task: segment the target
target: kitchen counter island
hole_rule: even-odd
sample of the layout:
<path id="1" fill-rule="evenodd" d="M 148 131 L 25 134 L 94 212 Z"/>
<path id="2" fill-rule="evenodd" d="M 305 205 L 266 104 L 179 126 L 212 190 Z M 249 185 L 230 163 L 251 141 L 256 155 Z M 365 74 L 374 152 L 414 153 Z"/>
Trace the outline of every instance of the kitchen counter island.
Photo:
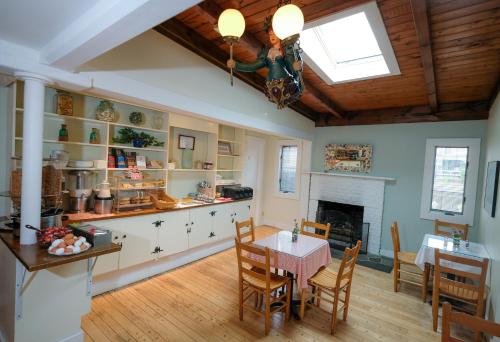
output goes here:
<path id="1" fill-rule="evenodd" d="M 0 281 L 0 341 L 26 342 L 37 341 L 43 342 L 62 341 L 83 341 L 83 333 L 80 327 L 81 323 L 81 317 L 90 311 L 93 283 L 93 268 L 97 257 L 114 254 L 120 251 L 121 246 L 113 243 L 105 246 L 93 247 L 86 251 L 76 255 L 66 256 L 55 256 L 51 255 L 37 244 L 31 245 L 20 245 L 19 239 L 14 239 L 12 233 L 0 233 L 0 259 L 2 274 Z"/>

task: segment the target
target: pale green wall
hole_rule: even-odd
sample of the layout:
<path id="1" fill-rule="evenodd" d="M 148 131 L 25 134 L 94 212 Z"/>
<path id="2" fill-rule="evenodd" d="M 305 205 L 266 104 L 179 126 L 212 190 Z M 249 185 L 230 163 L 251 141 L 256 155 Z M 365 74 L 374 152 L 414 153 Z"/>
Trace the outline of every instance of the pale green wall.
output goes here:
<path id="1" fill-rule="evenodd" d="M 490 217 L 487 212 L 482 209 L 482 200 L 481 202 L 479 232 L 479 241 L 485 244 L 491 258 L 492 264 L 490 282 L 492 311 L 497 321 L 500 321 L 500 240 L 500 199 L 497 203 L 495 218 Z M 500 161 L 500 96 L 497 96 L 496 100 L 490 112 L 490 116 L 488 121 L 487 134 L 487 140 L 485 164 L 490 161 Z M 484 177 L 486 177 L 486 171 L 484 171 Z"/>
<path id="2" fill-rule="evenodd" d="M 484 140 L 486 129 L 486 121 L 465 121 L 463 122 L 379 125 L 361 126 L 333 127 L 316 128 L 314 136 L 312 154 L 312 171 L 324 171 L 324 146 L 329 143 L 357 143 L 373 145 L 373 166 L 371 176 L 391 177 L 397 179 L 394 184 L 388 183 L 386 187 L 383 219 L 382 226 L 382 249 L 393 251 L 389 226 L 394 220 L 399 222 L 402 248 L 406 250 L 417 251 L 425 233 L 430 233 L 434 230 L 432 221 L 420 219 L 420 204 L 424 164 L 426 138 L 482 138 L 482 156 L 484 156 Z M 471 240 L 477 235 L 477 225 L 480 207 L 476 206 L 476 221 L 471 230 Z M 482 175 L 483 158 L 482 157 L 480 175 Z M 479 189 L 481 189 L 482 179 L 479 179 Z M 481 191 L 477 191 L 479 200 Z"/>

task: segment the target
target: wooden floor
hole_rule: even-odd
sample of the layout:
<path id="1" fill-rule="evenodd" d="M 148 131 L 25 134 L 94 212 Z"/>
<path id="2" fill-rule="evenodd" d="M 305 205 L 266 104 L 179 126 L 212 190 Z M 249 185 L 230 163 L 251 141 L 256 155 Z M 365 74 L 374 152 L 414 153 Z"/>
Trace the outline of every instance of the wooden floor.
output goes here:
<path id="1" fill-rule="evenodd" d="M 334 338 L 329 333 L 329 315 L 312 309 L 307 311 L 304 321 L 291 320 L 285 323 L 282 314 L 274 314 L 272 331 L 265 337 L 263 318 L 245 311 L 243 322 L 238 320 L 237 291 L 237 264 L 234 248 L 153 278 L 94 298 L 91 312 L 82 319 L 82 328 L 86 334 L 85 341 L 248 341 L 256 340 L 299 341 L 420 341 L 424 342 L 439 341 L 441 337 L 432 331 L 431 306 L 420 301 L 418 290 L 407 287 L 397 294 L 393 292 L 392 275 L 357 265 L 355 270 L 348 322 L 340 322 Z M 261 227 L 257 229 L 257 238 L 276 232 L 275 228 Z M 330 267 L 337 269 L 339 264 L 337 259 Z"/>

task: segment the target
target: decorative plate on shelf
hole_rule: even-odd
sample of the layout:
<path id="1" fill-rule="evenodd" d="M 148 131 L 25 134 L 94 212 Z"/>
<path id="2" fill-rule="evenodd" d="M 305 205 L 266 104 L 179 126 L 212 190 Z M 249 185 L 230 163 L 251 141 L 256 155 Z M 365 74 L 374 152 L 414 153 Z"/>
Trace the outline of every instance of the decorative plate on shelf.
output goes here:
<path id="1" fill-rule="evenodd" d="M 130 112 L 129 119 L 130 123 L 137 126 L 143 125 L 145 122 L 145 114 L 141 112 L 132 112 L 131 114 Z"/>

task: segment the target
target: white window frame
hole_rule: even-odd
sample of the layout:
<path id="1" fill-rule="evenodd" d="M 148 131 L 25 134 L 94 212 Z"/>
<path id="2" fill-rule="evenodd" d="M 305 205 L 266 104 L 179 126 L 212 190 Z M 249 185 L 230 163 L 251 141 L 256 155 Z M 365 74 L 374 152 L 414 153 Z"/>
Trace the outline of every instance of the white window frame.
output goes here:
<path id="1" fill-rule="evenodd" d="M 281 198 L 292 199 L 298 200 L 300 192 L 301 160 L 301 142 L 296 140 L 281 140 L 276 142 L 276 152 L 275 157 L 276 162 L 275 179 L 274 183 L 275 183 L 274 195 Z M 297 146 L 297 155 L 296 174 L 295 187 L 296 191 L 293 193 L 285 193 L 280 191 L 280 184 L 281 154 L 281 150 L 283 146 Z"/>
<path id="2" fill-rule="evenodd" d="M 382 16 L 375 0 L 368 3 L 353 7 L 337 13 L 309 22 L 304 25 L 304 30 L 318 26 L 340 19 L 362 12 L 365 12 L 367 18 L 389 70 L 389 73 L 352 79 L 339 81 L 334 81 L 308 56 L 306 52 L 303 52 L 304 61 L 329 85 L 339 84 L 392 76 L 396 76 L 401 74 L 397 60 L 390 40 L 388 36 Z"/>
<path id="3" fill-rule="evenodd" d="M 437 219 L 453 223 L 474 225 L 475 208 L 477 195 L 477 188 L 481 142 L 481 138 L 455 138 L 453 139 L 427 139 L 426 144 L 425 160 L 423 181 L 420 216 L 422 219 L 435 220 Z M 437 147 L 447 147 L 468 148 L 468 168 L 466 173 L 465 188 L 464 194 L 465 200 L 462 214 L 445 213 L 441 211 L 431 210 L 431 203 L 435 161 L 435 153 Z"/>

